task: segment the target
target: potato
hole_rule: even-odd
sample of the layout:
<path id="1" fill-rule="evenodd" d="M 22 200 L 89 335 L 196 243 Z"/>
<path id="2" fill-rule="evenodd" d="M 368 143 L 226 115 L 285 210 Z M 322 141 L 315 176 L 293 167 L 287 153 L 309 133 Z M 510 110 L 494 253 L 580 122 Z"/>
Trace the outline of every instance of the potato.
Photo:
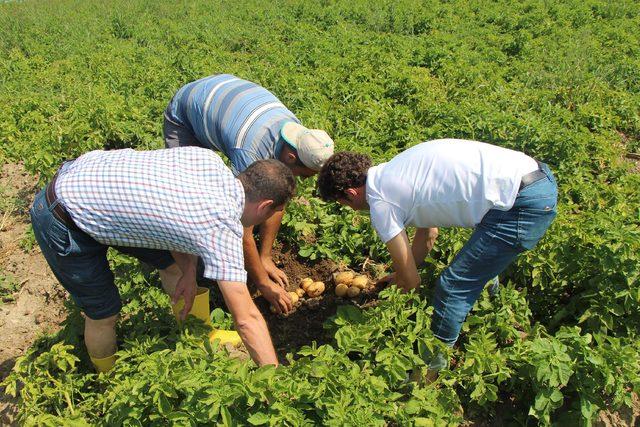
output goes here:
<path id="1" fill-rule="evenodd" d="M 297 292 L 288 292 L 289 295 L 291 299 L 292 303 L 293 304 L 295 305 L 298 301 L 299 300 L 299 296 L 298 296 Z"/>
<path id="2" fill-rule="evenodd" d="M 354 273 L 350 271 L 346 271 L 344 272 L 340 272 L 336 274 L 335 273 L 334 279 L 337 284 L 341 284 L 343 283 L 348 285 L 352 280 L 354 277 Z"/>
<path id="3" fill-rule="evenodd" d="M 306 290 L 308 296 L 314 298 L 312 297 L 317 297 L 323 293 L 325 289 L 325 286 L 323 282 L 315 282 L 309 286 Z"/>
<path id="4" fill-rule="evenodd" d="M 303 297 L 305 294 L 305 290 L 301 288 L 297 288 L 295 292 L 299 298 Z"/>
<path id="5" fill-rule="evenodd" d="M 364 275 L 357 275 L 359 276 L 355 276 L 351 282 L 351 286 L 358 287 L 356 288 L 364 289 L 367 285 L 369 281 L 367 277 Z"/>
<path id="6" fill-rule="evenodd" d="M 347 296 L 351 298 L 352 298 L 360 294 L 360 288 L 354 286 L 347 288 Z"/>
<path id="7" fill-rule="evenodd" d="M 305 278 L 301 280 L 301 283 L 300 287 L 304 290 L 306 291 L 309 286 L 314 283 L 313 279 L 309 278 Z"/>
<path id="8" fill-rule="evenodd" d="M 347 293 L 348 289 L 349 289 L 347 285 L 343 283 L 341 283 L 337 285 L 335 289 L 335 294 L 339 297 L 344 297 Z"/>

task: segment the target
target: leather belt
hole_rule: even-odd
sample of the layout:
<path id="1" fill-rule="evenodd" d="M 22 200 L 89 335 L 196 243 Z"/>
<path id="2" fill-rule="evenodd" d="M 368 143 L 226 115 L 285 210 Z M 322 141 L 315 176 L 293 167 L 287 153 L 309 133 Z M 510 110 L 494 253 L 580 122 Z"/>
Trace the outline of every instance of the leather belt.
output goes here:
<path id="1" fill-rule="evenodd" d="M 538 181 L 547 177 L 546 173 L 542 169 L 542 163 L 536 160 L 536 162 L 538 165 L 538 169 L 523 176 L 519 187 L 519 191 L 532 184 Z"/>
<path id="2" fill-rule="evenodd" d="M 78 230 L 78 228 L 64 207 L 60 203 L 56 203 L 54 208 L 52 210 L 54 217 L 64 224 L 69 228 Z M 57 180 L 58 176 L 58 171 L 56 173 L 50 182 L 45 189 L 45 198 L 47 203 L 49 207 L 53 204 L 58 200 L 55 190 L 55 184 Z"/>

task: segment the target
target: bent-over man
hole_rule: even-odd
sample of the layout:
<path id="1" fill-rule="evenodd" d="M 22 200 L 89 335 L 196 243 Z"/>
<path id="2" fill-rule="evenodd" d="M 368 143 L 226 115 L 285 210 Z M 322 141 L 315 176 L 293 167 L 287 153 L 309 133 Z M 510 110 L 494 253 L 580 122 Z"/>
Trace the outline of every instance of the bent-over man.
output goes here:
<path id="1" fill-rule="evenodd" d="M 393 263 L 395 283 L 405 290 L 418 288 L 420 281 L 416 265 L 422 263 L 434 244 L 440 227 L 471 227 L 475 229 L 469 240 L 439 277 L 436 284 L 432 328 L 435 336 L 451 347 L 456 342 L 463 322 L 487 282 L 501 273 L 521 252 L 532 249 L 545 233 L 556 215 L 557 189 L 555 180 L 548 166 L 522 153 L 481 142 L 455 139 L 444 139 L 419 144 L 396 156 L 388 162 L 373 166 L 369 156 L 351 152 L 338 153 L 331 157 L 322 168 L 318 181 L 319 193 L 325 201 L 333 200 L 357 210 L 370 210 L 372 225 L 389 250 Z M 412 245 L 408 242 L 406 227 L 417 227 Z M 434 369 L 443 367 L 431 364 Z"/>
<path id="2" fill-rule="evenodd" d="M 274 94 L 259 85 L 228 74 L 221 74 L 207 77 L 187 84 L 176 93 L 164 112 L 164 135 L 166 147 L 197 146 L 221 152 L 229 159 L 234 176 L 243 171 L 254 162 L 261 159 L 277 159 L 284 163 L 295 176 L 308 177 L 316 174 L 324 163 L 333 153 L 333 141 L 324 131 L 305 128 L 291 111 L 286 108 Z M 281 210 L 260 226 L 260 249 L 256 244 L 253 235 L 253 227 L 246 227 L 244 234 L 244 248 L 246 267 L 250 277 L 262 294 L 278 312 L 288 312 L 293 307 L 290 298 L 285 290 L 288 280 L 286 274 L 275 265 L 272 259 L 271 251 L 284 214 Z"/>
<path id="3" fill-rule="evenodd" d="M 216 280 L 240 335 L 254 361 L 260 365 L 278 363 L 265 321 L 253 302 L 247 289 L 242 246 L 243 228 L 260 223 L 282 209 L 295 192 L 295 179 L 287 167 L 275 160 L 265 160 L 254 163 L 236 178 L 216 153 L 201 148 L 189 147 L 176 149 L 140 152 L 129 149 L 110 151 L 93 151 L 63 165 L 48 185 L 37 195 L 30 211 L 35 237 L 51 269 L 85 315 L 85 345 L 94 364 L 99 371 L 109 370 L 115 361 L 116 343 L 115 323 L 122 304 L 106 255 L 109 246 L 158 268 L 163 287 L 176 304 L 181 297 L 185 304 L 178 318 L 183 319 L 191 309 L 196 293 L 196 265 L 198 256 L 202 257 L 205 266 L 204 277 Z"/>

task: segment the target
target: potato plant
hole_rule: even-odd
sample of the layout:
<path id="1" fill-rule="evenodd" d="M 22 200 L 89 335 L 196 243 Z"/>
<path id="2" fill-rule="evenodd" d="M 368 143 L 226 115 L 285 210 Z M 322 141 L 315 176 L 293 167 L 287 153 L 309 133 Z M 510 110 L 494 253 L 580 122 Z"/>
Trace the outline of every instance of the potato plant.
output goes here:
<path id="1" fill-rule="evenodd" d="M 522 151 L 550 165 L 559 182 L 559 216 L 535 250 L 525 253 L 502 275 L 502 291 L 492 299 L 484 294 L 467 320 L 458 346 L 448 352 L 430 333 L 430 295 L 434 281 L 467 240 L 469 230 L 443 229 L 424 269 L 420 294 L 399 295 L 393 288 L 381 292 L 377 306 L 360 311 L 348 297 L 326 328 L 333 339 L 328 345 L 309 345 L 288 355 L 288 366 L 258 369 L 207 344 L 202 326 L 190 321 L 182 331 L 171 319 L 166 298 L 129 258 L 115 256 L 112 261 L 125 304 L 119 326 L 120 358 L 112 375 L 93 374 L 80 340 L 81 316 L 72 308 L 61 333 L 44 337 L 26 353 L 3 384 L 7 393 L 18 395 L 19 421 L 26 425 L 320 425 L 453 425 L 476 419 L 493 423 L 590 425 L 600 410 L 630 406 L 640 386 L 640 173 L 629 156 L 640 151 L 640 3 L 597 0 L 537 1 L 346 0 L 269 2 L 217 0 L 210 2 L 55 0 L 47 2 L 7 2 L 0 4 L 0 160 L 21 163 L 44 183 L 64 160 L 97 148 L 161 148 L 162 110 L 182 84 L 215 73 L 232 73 L 267 86 L 309 127 L 326 129 L 338 148 L 367 152 L 379 163 L 421 141 L 445 137 L 476 139 Z M 310 263 L 329 258 L 359 272 L 364 264 L 390 262 L 366 215 L 320 201 L 313 193 L 314 179 L 301 182 L 298 197 L 287 207 L 279 238 Z M 440 351 L 451 362 L 433 384 L 412 383 L 409 379 Z M 339 284 L 327 282 L 318 300 L 333 298 Z M 211 314 L 220 327 L 230 327 L 229 317 L 219 310 Z M 298 298 L 311 298 L 301 287 Z"/>

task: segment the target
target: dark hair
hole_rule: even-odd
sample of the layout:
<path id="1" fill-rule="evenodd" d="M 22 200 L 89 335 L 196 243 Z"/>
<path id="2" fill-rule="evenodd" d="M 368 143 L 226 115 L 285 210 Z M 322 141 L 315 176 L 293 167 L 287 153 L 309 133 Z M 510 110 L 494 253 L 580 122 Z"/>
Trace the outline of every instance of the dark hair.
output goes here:
<path id="1" fill-rule="evenodd" d="M 340 198 L 346 198 L 346 189 L 360 187 L 366 183 L 367 172 L 372 164 L 371 158 L 367 155 L 353 152 L 340 152 L 331 156 L 326 162 L 319 173 L 318 180 L 318 191 L 321 198 L 325 201 L 334 201 Z"/>
<path id="2" fill-rule="evenodd" d="M 253 202 L 264 200 L 274 200 L 274 207 L 281 206 L 291 199 L 295 192 L 296 186 L 296 181 L 290 169 L 283 163 L 274 159 L 260 160 L 253 163 L 244 171 L 239 174 L 238 178 L 242 183 L 244 187 L 246 197 Z"/>

